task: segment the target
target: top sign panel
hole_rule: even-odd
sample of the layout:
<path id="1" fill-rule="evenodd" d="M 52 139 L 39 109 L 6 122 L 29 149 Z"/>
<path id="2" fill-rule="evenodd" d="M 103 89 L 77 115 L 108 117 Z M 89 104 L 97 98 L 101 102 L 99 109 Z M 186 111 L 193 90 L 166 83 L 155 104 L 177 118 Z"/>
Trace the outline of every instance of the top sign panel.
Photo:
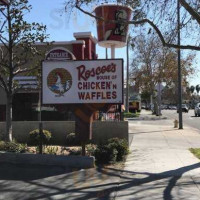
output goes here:
<path id="1" fill-rule="evenodd" d="M 89 61 L 59 61 L 55 62 L 45 61 L 43 64 L 43 89 L 43 104 L 61 104 L 94 103 L 123 103 L 123 60 L 91 60 Z"/>

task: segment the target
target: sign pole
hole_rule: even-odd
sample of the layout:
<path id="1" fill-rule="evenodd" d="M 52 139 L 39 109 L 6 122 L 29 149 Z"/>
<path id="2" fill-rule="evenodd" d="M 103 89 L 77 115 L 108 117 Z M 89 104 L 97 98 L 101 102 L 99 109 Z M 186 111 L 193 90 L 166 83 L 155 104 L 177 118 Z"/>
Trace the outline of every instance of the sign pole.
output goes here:
<path id="1" fill-rule="evenodd" d="M 114 59 L 115 57 L 115 45 L 111 45 L 111 59 Z"/>

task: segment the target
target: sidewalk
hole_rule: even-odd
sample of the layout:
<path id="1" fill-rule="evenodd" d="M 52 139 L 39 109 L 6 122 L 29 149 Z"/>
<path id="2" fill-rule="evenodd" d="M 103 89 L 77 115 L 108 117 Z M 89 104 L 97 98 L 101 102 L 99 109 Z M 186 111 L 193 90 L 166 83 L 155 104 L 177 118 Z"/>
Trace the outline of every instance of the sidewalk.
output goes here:
<path id="1" fill-rule="evenodd" d="M 186 127 L 182 130 L 174 129 L 172 120 L 166 119 L 165 120 L 139 121 L 129 121 L 129 128 L 130 134 L 133 134 L 133 140 L 130 148 L 131 152 L 128 157 L 125 166 L 124 171 L 121 175 L 121 179 L 117 194 L 116 200 L 172 200 L 180 199 L 181 200 L 200 200 L 200 161 L 190 153 L 188 149 L 191 148 L 200 147 L 200 131 L 197 130 L 190 127 Z M 141 113 L 142 116 L 149 113 Z"/>
<path id="2" fill-rule="evenodd" d="M 142 110 L 139 117 L 131 118 L 127 118 L 128 121 L 133 121 L 148 120 L 158 120 L 167 119 L 167 117 L 165 116 L 160 116 L 152 115 L 152 112 L 148 110 Z"/>

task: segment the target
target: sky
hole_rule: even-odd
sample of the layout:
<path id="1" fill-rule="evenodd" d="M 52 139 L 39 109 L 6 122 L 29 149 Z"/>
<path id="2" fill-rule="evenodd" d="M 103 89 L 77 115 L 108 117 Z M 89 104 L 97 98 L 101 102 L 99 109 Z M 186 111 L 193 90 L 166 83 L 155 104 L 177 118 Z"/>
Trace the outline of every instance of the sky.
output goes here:
<path id="1" fill-rule="evenodd" d="M 56 41 L 65 41 L 76 40 L 73 36 L 73 32 L 86 32 L 90 31 L 97 38 L 96 28 L 96 24 L 94 20 L 90 17 L 83 14 L 79 11 L 75 11 L 74 15 L 69 16 L 66 12 L 62 12 L 64 6 L 63 4 L 64 0 L 29 0 L 30 4 L 34 7 L 33 8 L 30 13 L 26 15 L 27 20 L 31 22 L 32 21 L 43 23 L 47 26 L 47 31 L 50 35 L 49 40 Z M 197 63 L 193 64 L 198 68 L 196 75 L 189 80 L 190 85 L 195 85 L 200 84 L 200 54 L 198 51 L 197 56 Z M 116 50 L 116 58 L 124 58 L 124 66 L 126 66 L 126 47 L 122 48 Z M 105 58 L 105 49 L 97 45 L 97 50 L 98 58 Z M 108 55 L 110 59 L 110 49 Z"/>

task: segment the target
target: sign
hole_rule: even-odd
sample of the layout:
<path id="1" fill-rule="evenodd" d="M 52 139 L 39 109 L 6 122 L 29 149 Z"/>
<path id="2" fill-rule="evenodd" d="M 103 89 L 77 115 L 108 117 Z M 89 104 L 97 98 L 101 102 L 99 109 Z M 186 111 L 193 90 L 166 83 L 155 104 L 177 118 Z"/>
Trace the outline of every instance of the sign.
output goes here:
<path id="1" fill-rule="evenodd" d="M 75 58 L 72 53 L 67 50 L 67 49 L 60 47 L 59 48 L 55 48 L 48 52 L 46 56 L 46 60 L 71 60 L 75 59 Z"/>
<path id="2" fill-rule="evenodd" d="M 43 104 L 66 104 L 99 103 L 116 103 L 120 104 L 123 103 L 123 59 L 115 59 L 113 60 L 99 60 L 77 61 L 59 61 L 55 62 L 45 61 L 43 63 L 42 72 L 43 74 L 42 79 L 43 87 L 42 85 Z"/>
<path id="3" fill-rule="evenodd" d="M 101 5 L 96 8 L 95 11 L 96 16 L 99 17 L 103 18 L 105 21 L 102 20 L 97 20 L 97 30 L 99 45 L 108 48 L 114 45 L 117 47 L 122 47 L 126 45 L 127 36 L 128 30 L 128 24 L 118 23 L 111 23 L 105 22 L 108 20 L 114 20 L 118 21 L 122 20 L 127 21 L 125 22 L 130 21 L 131 17 L 132 10 L 130 7 L 117 5 Z"/>

